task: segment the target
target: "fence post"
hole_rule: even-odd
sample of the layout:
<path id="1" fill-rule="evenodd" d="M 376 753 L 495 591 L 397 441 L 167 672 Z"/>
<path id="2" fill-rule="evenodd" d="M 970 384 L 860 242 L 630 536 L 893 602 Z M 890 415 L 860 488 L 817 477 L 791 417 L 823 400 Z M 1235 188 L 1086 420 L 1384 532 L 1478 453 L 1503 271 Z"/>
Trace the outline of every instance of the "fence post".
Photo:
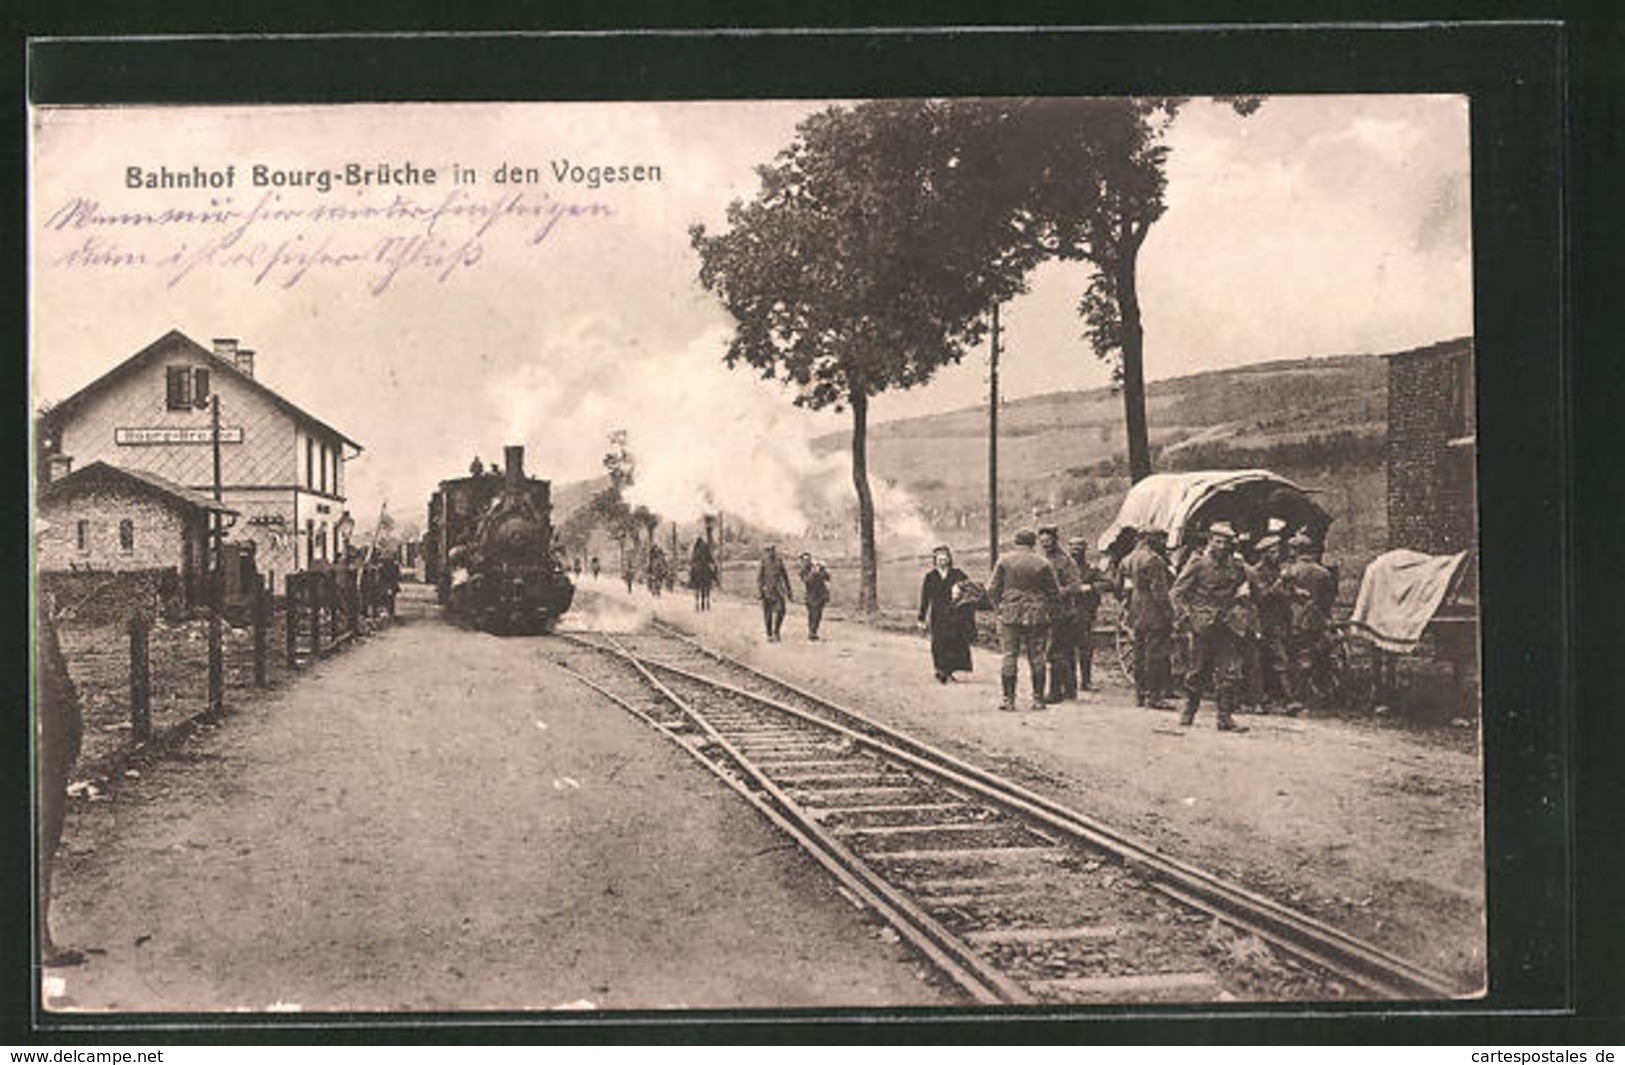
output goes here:
<path id="1" fill-rule="evenodd" d="M 317 573 L 307 573 L 302 581 L 310 609 L 311 644 L 310 649 L 311 660 L 314 661 L 319 657 L 321 640 L 321 601 L 323 594 L 322 584 Z"/>
<path id="2" fill-rule="evenodd" d="M 359 637 L 361 633 L 361 620 L 359 578 L 359 573 L 354 569 L 347 571 L 345 579 L 346 591 L 346 603 L 349 616 L 350 628 L 352 635 Z"/>
<path id="3" fill-rule="evenodd" d="M 293 578 L 293 573 L 285 577 L 286 650 L 287 666 L 291 670 L 297 666 L 297 639 L 299 623 L 299 604 L 296 592 L 298 587 Z"/>
<path id="4" fill-rule="evenodd" d="M 149 632 L 148 622 L 140 613 L 131 615 L 128 625 L 130 643 L 130 711 L 133 740 L 143 743 L 151 739 Z"/>
<path id="5" fill-rule="evenodd" d="M 324 572 L 324 595 L 328 603 L 328 613 L 330 629 L 330 643 L 336 644 L 340 635 L 340 603 L 339 586 L 336 574 L 331 570 Z"/>
<path id="6" fill-rule="evenodd" d="M 210 610 L 208 629 L 208 716 L 215 717 L 223 713 L 224 675 L 222 619 L 220 612 L 220 599 L 217 594 Z"/>
<path id="7" fill-rule="evenodd" d="M 256 688 L 267 688 L 268 629 L 271 621 L 270 593 L 266 590 L 262 579 L 255 591 L 252 608 L 254 663 L 254 681 Z"/>

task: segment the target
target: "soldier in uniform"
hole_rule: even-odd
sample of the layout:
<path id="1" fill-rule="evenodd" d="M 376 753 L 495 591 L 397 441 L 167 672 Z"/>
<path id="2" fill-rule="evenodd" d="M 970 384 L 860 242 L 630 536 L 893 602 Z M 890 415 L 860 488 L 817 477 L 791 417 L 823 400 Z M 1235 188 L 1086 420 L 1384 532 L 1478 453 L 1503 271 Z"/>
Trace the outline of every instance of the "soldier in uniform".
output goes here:
<path id="1" fill-rule="evenodd" d="M 769 642 L 779 642 L 787 605 L 792 599 L 789 575 L 774 545 L 767 545 L 764 550 L 757 577 L 758 593 L 762 605 L 764 624 Z"/>
<path id="2" fill-rule="evenodd" d="M 1242 645 L 1246 622 L 1236 614 L 1237 599 L 1247 580 L 1244 568 L 1234 554 L 1236 534 L 1228 522 L 1218 522 L 1210 527 L 1206 549 L 1188 562 L 1171 589 L 1170 599 L 1177 617 L 1185 623 L 1192 636 L 1192 662 L 1186 677 L 1186 702 L 1180 724 L 1193 725 L 1204 688 L 1212 682 L 1218 707 L 1218 730 L 1230 732 L 1248 731 L 1233 721 L 1242 683 Z"/>
<path id="3" fill-rule="evenodd" d="M 1031 530 L 1021 530 L 1015 537 L 1017 550 L 998 559 L 990 579 L 989 596 L 997 612 L 1002 658 L 1001 662 L 1002 710 L 1016 710 L 1018 659 L 1024 655 L 1027 659 L 1032 683 L 1032 710 L 1042 710 L 1045 706 L 1045 685 L 1051 622 L 1061 597 L 1061 588 L 1054 569 L 1036 550 L 1037 535 Z"/>
<path id="4" fill-rule="evenodd" d="M 1291 662 L 1288 649 L 1291 627 L 1291 594 L 1282 572 L 1288 546 L 1277 535 L 1268 534 L 1258 542 L 1259 559 L 1248 571 L 1249 596 L 1256 610 L 1258 622 L 1258 683 L 1263 707 L 1275 700 L 1285 702 L 1288 716 L 1299 713 L 1302 706 L 1295 701 Z"/>
<path id="5" fill-rule="evenodd" d="M 1133 633 L 1133 667 L 1137 705 L 1158 709 L 1170 709 L 1166 700 L 1172 689 L 1169 653 L 1173 627 L 1173 610 L 1169 597 L 1173 576 L 1166 557 L 1167 532 L 1161 528 L 1141 529 L 1138 543 L 1122 565 L 1129 593 L 1125 607 L 1128 623 Z"/>
<path id="6" fill-rule="evenodd" d="M 1046 702 L 1053 704 L 1077 699 L 1076 660 L 1078 610 L 1082 589 L 1077 566 L 1060 545 L 1058 526 L 1042 526 L 1038 531 L 1038 551 L 1054 570 L 1062 593 L 1052 612 L 1049 648 L 1047 659 L 1048 687 Z"/>
<path id="7" fill-rule="evenodd" d="M 1282 569 L 1283 590 L 1289 596 L 1291 629 L 1289 647 L 1293 665 L 1293 700 L 1301 704 L 1307 699 L 1309 682 L 1313 677 L 1324 681 L 1329 667 L 1328 630 L 1337 592 L 1337 583 L 1331 572 L 1317 560 L 1319 550 L 1312 539 L 1300 532 L 1289 541 L 1294 559 Z"/>
<path id="8" fill-rule="evenodd" d="M 1081 537 L 1074 537 L 1068 540 L 1068 553 L 1078 571 L 1080 587 L 1075 624 L 1074 661 L 1075 670 L 1073 691 L 1089 692 L 1098 690 L 1092 679 L 1093 635 L 1103 590 L 1112 586 L 1112 578 L 1089 562 L 1087 542 Z"/>

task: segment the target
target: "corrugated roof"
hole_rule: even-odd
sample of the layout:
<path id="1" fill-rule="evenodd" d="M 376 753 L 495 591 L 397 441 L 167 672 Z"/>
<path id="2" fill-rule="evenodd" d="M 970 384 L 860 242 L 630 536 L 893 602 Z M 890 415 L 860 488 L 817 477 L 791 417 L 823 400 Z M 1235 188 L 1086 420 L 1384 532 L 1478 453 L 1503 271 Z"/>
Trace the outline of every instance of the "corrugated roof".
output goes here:
<path id="1" fill-rule="evenodd" d="M 40 491 L 41 500 L 46 500 L 99 479 L 109 479 L 130 481 L 192 507 L 222 514 L 237 515 L 237 511 L 198 491 L 179 485 L 153 473 L 125 468 L 102 461 L 96 461 L 42 487 Z"/>
<path id="2" fill-rule="evenodd" d="M 212 349 L 199 344 L 175 328 L 73 394 L 55 405 L 41 417 L 43 422 L 50 423 L 60 421 L 90 397 L 110 386 L 129 372 L 171 345 L 178 342 L 210 360 L 211 368 L 217 368 L 233 376 L 236 380 L 257 391 L 278 407 L 296 419 L 309 423 L 341 440 L 358 451 L 364 450 L 360 444 L 322 420 L 313 416 L 255 378 L 242 372 L 231 361 L 215 355 Z"/>

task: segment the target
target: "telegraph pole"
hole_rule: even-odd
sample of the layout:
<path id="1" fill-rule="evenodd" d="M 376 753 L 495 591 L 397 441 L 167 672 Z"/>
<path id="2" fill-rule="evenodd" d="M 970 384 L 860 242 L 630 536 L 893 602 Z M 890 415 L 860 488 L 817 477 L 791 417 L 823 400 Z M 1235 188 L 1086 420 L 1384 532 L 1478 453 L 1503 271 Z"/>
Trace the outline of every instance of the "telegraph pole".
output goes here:
<path id="1" fill-rule="evenodd" d="M 999 548 L 998 478 L 997 467 L 998 419 L 999 395 L 998 378 L 999 344 L 1000 338 L 999 307 L 996 303 L 992 311 L 990 354 L 990 393 L 988 471 L 989 503 L 989 569 L 998 562 Z"/>

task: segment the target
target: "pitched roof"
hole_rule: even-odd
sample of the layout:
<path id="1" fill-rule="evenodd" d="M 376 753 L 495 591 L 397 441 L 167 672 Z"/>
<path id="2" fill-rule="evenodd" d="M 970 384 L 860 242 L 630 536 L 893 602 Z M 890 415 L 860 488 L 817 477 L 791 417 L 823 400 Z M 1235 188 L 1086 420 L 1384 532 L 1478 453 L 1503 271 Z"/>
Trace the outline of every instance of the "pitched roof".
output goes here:
<path id="1" fill-rule="evenodd" d="M 156 492 L 184 505 L 207 511 L 230 515 L 239 514 L 235 510 L 198 491 L 179 485 L 153 473 L 121 467 L 102 461 L 96 461 L 40 488 L 40 497 L 43 502 L 99 480 L 107 480 L 133 482 L 136 487 Z"/>
<path id="2" fill-rule="evenodd" d="M 256 391 L 293 418 L 306 422 L 336 437 L 359 452 L 363 449 L 361 445 L 322 420 L 310 414 L 253 377 L 244 373 L 229 360 L 217 356 L 212 350 L 201 345 L 176 329 L 171 330 L 81 389 L 55 405 L 41 419 L 48 424 L 59 421 L 87 400 L 118 381 L 128 373 L 177 343 L 208 359 L 212 369 L 218 368 L 246 386 Z"/>

